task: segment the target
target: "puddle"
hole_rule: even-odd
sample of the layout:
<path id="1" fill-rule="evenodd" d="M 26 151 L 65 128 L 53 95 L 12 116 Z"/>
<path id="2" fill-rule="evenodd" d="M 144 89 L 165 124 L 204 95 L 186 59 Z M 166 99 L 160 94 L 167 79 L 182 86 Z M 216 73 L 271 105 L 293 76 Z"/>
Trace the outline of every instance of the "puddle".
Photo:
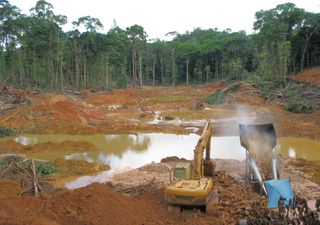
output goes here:
<path id="1" fill-rule="evenodd" d="M 180 158 L 193 159 L 193 150 L 198 140 L 199 136 L 195 134 L 185 135 L 163 134 L 139 134 L 140 138 L 147 138 L 151 141 L 148 149 L 141 152 L 136 152 L 129 150 L 122 153 L 120 157 L 117 155 L 111 153 L 106 155 L 102 154 L 103 161 L 109 163 L 111 170 L 103 172 L 95 176 L 84 176 L 66 184 L 65 187 L 71 189 L 82 187 L 94 182 L 98 182 L 102 183 L 105 182 L 115 173 L 123 172 L 131 168 L 137 168 L 152 162 L 160 162 L 161 159 L 170 156 L 176 156 Z M 245 159 L 245 151 L 240 144 L 239 137 L 235 136 L 230 137 L 213 137 L 210 143 L 215 143 L 211 147 L 211 157 L 213 158 L 236 159 L 241 160 Z M 89 154 L 85 154 L 85 159 Z"/>
<path id="2" fill-rule="evenodd" d="M 54 151 L 52 152 L 34 152 L 26 153 L 27 156 L 47 160 L 53 160 L 59 157 L 67 159 L 72 159 L 85 160 L 89 162 L 96 162 L 108 164 L 113 168 L 136 168 L 153 161 L 158 162 L 163 158 L 170 156 L 176 156 L 191 159 L 193 158 L 193 150 L 199 138 L 197 134 L 179 135 L 173 134 L 151 133 L 149 134 L 139 134 L 135 135 L 131 134 L 107 135 L 28 135 L 15 138 L 16 142 L 26 145 L 48 142 L 48 141 L 57 143 L 65 141 L 85 141 L 93 144 L 96 148 L 80 152 L 75 149 L 71 152 Z M 229 137 L 212 137 L 212 157 L 217 158 L 244 159 L 245 155 L 244 149 L 240 146 L 240 142 L 237 136 Z"/>
<path id="3" fill-rule="evenodd" d="M 93 182 L 105 182 L 113 174 L 131 168 L 137 168 L 152 162 L 160 162 L 161 159 L 170 156 L 175 156 L 185 158 L 190 160 L 193 159 L 193 150 L 198 140 L 199 136 L 195 134 L 181 135 L 157 133 L 151 133 L 149 134 L 142 134 L 134 135 L 130 134 L 108 135 L 26 135 L 15 138 L 15 141 L 25 145 L 47 142 L 80 141 L 86 141 L 95 145 L 96 149 L 89 149 L 86 151 L 78 151 L 75 149 L 71 152 L 56 151 L 50 152 L 42 152 L 26 153 L 27 157 L 37 158 L 47 160 L 53 160 L 59 157 L 63 157 L 67 160 L 72 159 L 85 160 L 89 162 L 97 162 L 110 165 L 111 170 L 103 172 L 95 176 L 87 176 L 81 177 L 67 184 L 66 187 L 72 189 L 88 185 Z M 278 141 L 277 152 L 288 157 L 302 157 L 308 160 L 320 160 L 320 142 L 304 138 L 296 138 L 282 137 L 277 139 Z M 245 160 L 245 149 L 240 144 L 239 136 L 227 136 L 225 137 L 212 137 L 211 142 L 211 157 L 216 158 Z"/>
<path id="4" fill-rule="evenodd" d="M 317 141 L 305 138 L 287 137 L 282 137 L 277 140 L 278 141 L 277 152 L 283 155 L 284 156 L 294 158 L 298 157 L 303 158 L 307 160 L 320 160 L 320 141 Z"/>

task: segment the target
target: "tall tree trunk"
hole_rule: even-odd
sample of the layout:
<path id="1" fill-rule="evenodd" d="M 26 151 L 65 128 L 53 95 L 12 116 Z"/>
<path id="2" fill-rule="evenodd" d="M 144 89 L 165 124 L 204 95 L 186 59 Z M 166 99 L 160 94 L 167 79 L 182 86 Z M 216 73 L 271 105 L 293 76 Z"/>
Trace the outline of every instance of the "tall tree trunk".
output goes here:
<path id="1" fill-rule="evenodd" d="M 41 79 L 46 80 L 45 77 L 51 78 L 51 86 L 52 88 L 56 87 L 57 79 L 56 75 L 53 71 L 53 63 L 51 59 L 48 59 L 47 66 L 47 74 L 42 75 L 45 76 Z"/>
<path id="2" fill-rule="evenodd" d="M 297 55 L 297 51 L 294 51 L 293 59 L 292 60 L 292 65 L 291 63 L 292 67 L 292 71 L 294 75 L 296 72 L 296 67 Z"/>
<path id="3" fill-rule="evenodd" d="M 219 54 L 215 53 L 215 58 L 214 56 L 215 62 L 215 75 L 218 82 L 219 74 L 219 64 L 218 55 Z"/>
<path id="4" fill-rule="evenodd" d="M 137 85 L 137 81 L 136 66 L 136 51 L 135 48 L 132 52 L 132 77 L 133 85 L 135 86 Z"/>
<path id="5" fill-rule="evenodd" d="M 174 49 L 173 49 L 171 53 L 172 53 L 172 76 L 173 86 L 175 86 L 175 78 L 176 80 L 175 75 L 175 62 Z"/>
<path id="6" fill-rule="evenodd" d="M 75 40 L 74 42 L 74 56 L 75 70 L 76 86 L 79 87 L 80 85 L 80 70 L 78 50 L 77 45 Z"/>
<path id="7" fill-rule="evenodd" d="M 143 84 L 142 75 L 143 77 L 142 70 L 142 54 L 140 50 L 139 55 L 139 85 L 141 89 Z"/>
<path id="8" fill-rule="evenodd" d="M 189 83 L 189 57 L 187 57 L 186 62 L 186 82 L 188 86 Z"/>
<path id="9" fill-rule="evenodd" d="M 286 80 L 287 68 L 287 54 L 285 54 L 284 62 L 284 66 L 283 77 L 284 84 L 286 84 Z"/>
<path id="10" fill-rule="evenodd" d="M 209 80 L 210 66 L 208 65 L 207 64 L 205 68 L 206 78 L 206 84 L 207 82 L 208 84 Z"/>
<path id="11" fill-rule="evenodd" d="M 306 53 L 307 48 L 310 40 L 314 33 L 319 27 L 320 25 L 317 25 L 314 29 L 310 34 L 311 35 L 306 34 L 306 40 L 303 50 L 301 58 L 301 65 L 300 70 L 302 73 L 302 71 L 304 67 L 304 61 Z"/>
<path id="12" fill-rule="evenodd" d="M 0 82 L 3 82 L 5 76 L 6 70 L 5 54 L 6 53 L 2 51 L 0 52 L 1 56 L 1 61 L 2 71 L 0 71 Z"/>
<path id="13" fill-rule="evenodd" d="M 19 52 L 19 70 L 20 84 L 22 87 L 23 83 L 23 75 L 24 77 L 23 70 L 23 62 L 21 54 L 23 53 Z"/>
<path id="14" fill-rule="evenodd" d="M 77 87 L 81 86 L 80 85 L 80 72 L 79 59 L 77 54 L 75 54 L 75 67 L 76 83 Z"/>
<path id="15" fill-rule="evenodd" d="M 62 63 L 62 59 L 61 55 L 62 55 L 60 48 L 60 32 L 58 32 L 58 39 L 57 44 L 58 42 L 57 51 L 56 59 L 57 61 L 57 67 L 58 67 L 56 72 L 57 74 L 59 73 L 61 87 L 61 91 L 63 91 L 64 87 L 63 89 L 63 76 Z M 58 75 L 57 76 L 58 78 Z"/>
<path id="16" fill-rule="evenodd" d="M 310 54 L 307 48 L 306 55 L 306 65 L 307 67 L 310 66 L 311 62 L 310 58 Z"/>
<path id="17" fill-rule="evenodd" d="M 155 83 L 155 74 L 156 60 L 156 56 L 154 56 L 153 59 L 153 66 L 152 73 L 153 79 L 152 84 L 154 87 Z"/>
<path id="18" fill-rule="evenodd" d="M 109 57 L 107 54 L 106 58 L 105 73 L 105 83 L 108 90 L 109 88 Z"/>
<path id="19" fill-rule="evenodd" d="M 87 60 L 85 55 L 83 59 L 84 63 L 83 61 L 83 78 L 84 86 L 87 86 Z"/>
<path id="20" fill-rule="evenodd" d="M 163 57 L 161 54 L 160 59 L 160 63 L 161 77 L 161 82 L 163 85 L 164 79 L 164 74 L 163 61 Z"/>
<path id="21" fill-rule="evenodd" d="M 281 76 L 283 72 L 283 66 L 281 62 L 282 61 L 281 59 L 282 57 L 281 46 L 280 42 L 277 38 L 276 43 L 276 64 L 278 65 L 276 65 L 278 69 L 277 79 L 279 79 L 280 81 L 281 77 Z"/>
<path id="22" fill-rule="evenodd" d="M 64 79 L 63 70 L 63 66 L 62 59 L 60 59 L 60 71 L 59 69 L 60 73 L 61 86 L 61 90 L 64 91 Z"/>

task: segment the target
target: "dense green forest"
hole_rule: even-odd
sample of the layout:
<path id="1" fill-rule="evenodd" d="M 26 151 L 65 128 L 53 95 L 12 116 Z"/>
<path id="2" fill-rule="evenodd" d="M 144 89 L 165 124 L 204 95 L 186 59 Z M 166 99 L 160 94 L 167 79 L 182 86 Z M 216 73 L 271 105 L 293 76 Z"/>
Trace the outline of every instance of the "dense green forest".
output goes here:
<path id="1" fill-rule="evenodd" d="M 270 10 L 263 10 L 256 12 L 253 27 L 255 32 L 249 35 L 242 31 L 234 32 L 229 29 L 221 31 L 217 29 L 205 29 L 198 28 L 183 34 L 171 32 L 166 35 L 172 37 L 172 41 L 148 40 L 147 34 L 142 26 L 133 25 L 124 29 L 115 25 L 106 33 L 98 32 L 103 29 L 103 24 L 96 18 L 85 16 L 73 22 L 73 29 L 66 32 L 62 30 L 62 26 L 67 23 L 67 17 L 63 15 L 54 15 L 53 10 L 53 5 L 44 0 L 39 0 L 27 15 L 22 14 L 18 8 L 5 0 L 0 0 L 0 81 L 17 86 L 56 89 L 91 87 L 102 89 L 110 89 L 116 87 L 151 85 L 164 85 L 197 84 L 215 81 L 253 79 L 264 81 L 278 81 L 285 84 L 288 75 L 301 71 L 306 67 L 320 66 L 320 13 L 312 13 L 296 7 L 293 3 L 281 4 Z M 85 32 L 80 32 L 80 27 L 85 27 Z"/>

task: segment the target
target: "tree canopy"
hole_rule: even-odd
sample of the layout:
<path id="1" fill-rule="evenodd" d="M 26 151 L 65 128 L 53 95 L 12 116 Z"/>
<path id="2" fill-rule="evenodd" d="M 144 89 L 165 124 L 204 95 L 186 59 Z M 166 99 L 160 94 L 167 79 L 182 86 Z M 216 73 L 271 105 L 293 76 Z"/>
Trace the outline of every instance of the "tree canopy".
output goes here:
<path id="1" fill-rule="evenodd" d="M 253 24 L 255 34 L 247 34 L 243 31 L 234 32 L 229 29 L 222 30 L 197 28 L 192 31 L 181 34 L 174 31 L 167 34 L 172 36 L 172 41 L 148 40 L 147 34 L 142 26 L 135 24 L 124 29 L 115 25 L 105 33 L 101 32 L 103 25 L 99 19 L 88 16 L 84 16 L 73 22 L 73 30 L 63 31 L 62 26 L 67 23 L 67 17 L 63 15 L 57 15 L 53 13 L 54 6 L 45 0 L 38 0 L 27 16 L 23 14 L 18 8 L 6 0 L 0 0 L 0 82 L 6 82 L 18 86 L 46 88 L 62 90 L 67 87 L 81 88 L 86 87 L 93 87 L 103 89 L 118 87 L 150 85 L 163 85 L 192 84 L 226 80 L 238 80 L 255 77 L 267 80 L 280 80 L 285 83 L 288 76 L 293 73 L 301 71 L 306 67 L 318 66 L 320 62 L 320 14 L 308 12 L 290 3 L 281 4 L 272 9 L 258 11 L 255 15 L 256 19 Z"/>

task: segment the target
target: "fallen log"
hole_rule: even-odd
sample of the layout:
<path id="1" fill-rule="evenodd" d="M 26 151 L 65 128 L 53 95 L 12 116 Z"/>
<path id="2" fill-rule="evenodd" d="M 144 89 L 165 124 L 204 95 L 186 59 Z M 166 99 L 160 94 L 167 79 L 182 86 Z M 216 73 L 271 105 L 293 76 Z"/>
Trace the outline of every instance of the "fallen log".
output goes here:
<path id="1" fill-rule="evenodd" d="M 131 197 L 143 194 L 143 193 L 152 191 L 156 189 L 161 182 L 157 182 L 156 183 L 155 178 L 148 182 L 148 183 L 135 186 L 128 187 L 124 187 L 123 184 L 118 184 L 114 185 L 110 182 L 109 181 L 106 185 L 115 191 L 126 195 Z"/>

